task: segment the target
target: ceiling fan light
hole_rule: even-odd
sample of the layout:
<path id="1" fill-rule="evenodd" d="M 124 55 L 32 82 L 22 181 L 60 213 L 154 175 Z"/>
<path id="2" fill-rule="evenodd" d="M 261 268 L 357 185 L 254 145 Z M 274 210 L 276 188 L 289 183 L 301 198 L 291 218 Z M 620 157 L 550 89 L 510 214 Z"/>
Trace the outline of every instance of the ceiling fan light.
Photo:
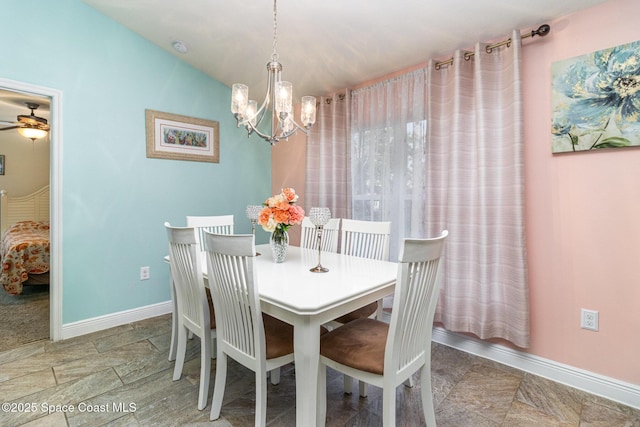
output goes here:
<path id="1" fill-rule="evenodd" d="M 28 127 L 22 127 L 17 129 L 21 136 L 34 140 L 44 138 L 47 134 L 48 132 L 44 130 L 36 128 Z"/>

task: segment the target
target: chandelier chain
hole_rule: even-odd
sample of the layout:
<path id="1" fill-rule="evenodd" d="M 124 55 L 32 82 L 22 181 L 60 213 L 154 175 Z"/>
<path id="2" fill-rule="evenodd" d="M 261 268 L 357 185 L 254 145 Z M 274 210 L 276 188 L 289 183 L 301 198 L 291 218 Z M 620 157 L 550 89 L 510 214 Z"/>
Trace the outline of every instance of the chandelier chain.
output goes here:
<path id="1" fill-rule="evenodd" d="M 277 62 L 279 57 L 278 58 L 277 47 L 277 19 L 276 0 L 274 0 L 273 11 L 273 46 L 272 61 Z"/>

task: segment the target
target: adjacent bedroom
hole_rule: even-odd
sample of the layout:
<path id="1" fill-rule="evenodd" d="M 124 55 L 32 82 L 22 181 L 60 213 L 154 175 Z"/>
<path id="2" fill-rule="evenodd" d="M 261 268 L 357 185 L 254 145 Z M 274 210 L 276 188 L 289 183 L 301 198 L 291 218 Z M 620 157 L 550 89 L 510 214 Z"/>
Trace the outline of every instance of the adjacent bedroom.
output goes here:
<path id="1" fill-rule="evenodd" d="M 50 152 L 49 129 L 50 99 L 12 91 L 0 90 L 0 266 L 0 345 L 1 350 L 16 348 L 24 344 L 49 338 L 50 331 L 49 278 L 50 252 L 49 236 L 50 218 Z"/>

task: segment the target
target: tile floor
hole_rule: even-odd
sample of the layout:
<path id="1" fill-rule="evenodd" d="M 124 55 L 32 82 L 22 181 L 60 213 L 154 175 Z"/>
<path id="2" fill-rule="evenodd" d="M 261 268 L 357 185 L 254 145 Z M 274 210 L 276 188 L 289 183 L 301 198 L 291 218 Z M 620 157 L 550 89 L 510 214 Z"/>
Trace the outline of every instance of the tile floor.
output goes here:
<path id="1" fill-rule="evenodd" d="M 181 381 L 171 381 L 173 363 L 166 361 L 170 339 L 170 316 L 163 316 L 60 342 L 38 342 L 0 353 L 0 402 L 8 402 L 0 412 L 0 426 L 193 426 L 200 425 L 223 426 L 253 426 L 254 390 L 253 373 L 232 362 L 230 366 L 221 418 L 215 422 L 209 422 L 210 403 L 202 412 L 196 408 L 199 373 L 199 343 L 197 338 L 189 342 L 187 361 Z M 507 367 L 435 343 L 432 348 L 432 381 L 438 427 L 557 426 L 640 426 L 640 411 Z M 370 386 L 368 398 L 342 394 L 342 377 L 331 371 L 328 381 L 328 411 L 327 426 L 381 426 L 381 392 Z M 267 422 L 268 426 L 295 426 L 295 379 L 293 366 L 283 367 L 280 385 L 268 387 Z M 398 426 L 424 426 L 418 384 L 413 389 L 402 386 L 397 389 Z M 213 372 L 209 400 L 213 387 Z"/>

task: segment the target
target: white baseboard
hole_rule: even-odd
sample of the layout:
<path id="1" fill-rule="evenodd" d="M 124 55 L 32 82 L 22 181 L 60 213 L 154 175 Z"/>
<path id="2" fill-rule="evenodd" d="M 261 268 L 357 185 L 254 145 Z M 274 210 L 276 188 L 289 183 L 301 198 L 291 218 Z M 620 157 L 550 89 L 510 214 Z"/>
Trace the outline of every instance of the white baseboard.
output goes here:
<path id="1" fill-rule="evenodd" d="M 432 340 L 438 343 L 510 366 L 595 395 L 635 408 L 640 410 L 640 386 L 620 381 L 607 377 L 527 353 L 445 330 L 446 329 L 434 326 Z"/>
<path id="2" fill-rule="evenodd" d="M 164 302 L 106 315 L 62 325 L 62 339 L 66 339 L 99 331 L 141 320 L 171 313 L 173 305 L 171 301 Z"/>

